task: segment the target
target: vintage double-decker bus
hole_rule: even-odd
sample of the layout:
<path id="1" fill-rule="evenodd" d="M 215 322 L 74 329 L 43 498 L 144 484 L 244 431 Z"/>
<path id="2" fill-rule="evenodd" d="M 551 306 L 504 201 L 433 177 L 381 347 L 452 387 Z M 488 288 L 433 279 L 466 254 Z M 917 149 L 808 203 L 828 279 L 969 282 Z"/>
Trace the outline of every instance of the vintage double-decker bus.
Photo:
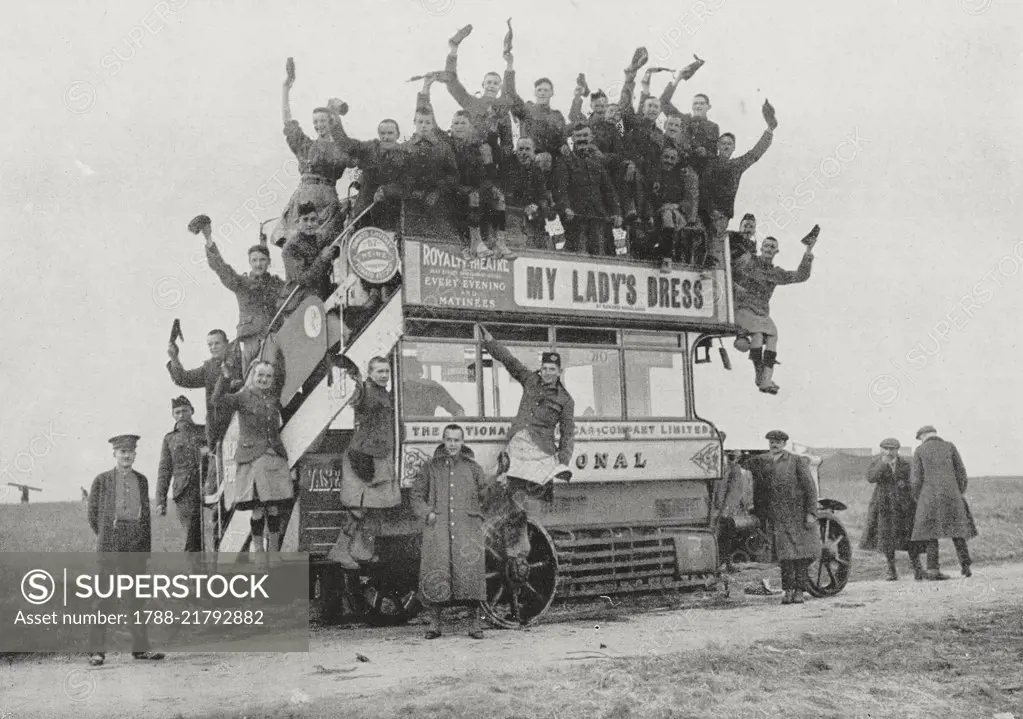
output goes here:
<path id="1" fill-rule="evenodd" d="M 410 511 L 406 489 L 400 506 L 383 511 L 374 559 L 357 571 L 342 571 L 324 560 L 337 539 L 346 510 L 342 490 L 346 449 L 354 431 L 350 401 L 356 383 L 341 368 L 353 366 L 364 374 L 372 356 L 391 359 L 396 410 L 395 462 L 404 488 L 440 443 L 443 426 L 457 421 L 484 471 L 493 478 L 522 389 L 482 346 L 481 324 L 528 367 L 539 367 L 542 351 L 558 350 L 564 365 L 562 381 L 575 400 L 575 441 L 571 481 L 555 480 L 549 496 L 530 517 L 530 574 L 525 583 L 510 578 L 492 522 L 486 538 L 487 596 L 483 610 L 497 624 L 532 621 L 555 599 L 708 586 L 717 581 L 719 561 L 710 505 L 712 486 L 722 475 L 722 445 L 714 426 L 694 407 L 694 365 L 698 351 L 707 354 L 710 340 L 736 334 L 727 246 L 716 268 L 707 270 L 681 266 L 666 272 L 648 262 L 523 249 L 524 237 L 508 230 L 518 254 L 514 259 L 466 259 L 452 226 L 408 202 L 395 232 L 364 228 L 347 236 L 333 274 L 339 290 L 326 302 L 308 298 L 270 339 L 283 355 L 287 375 L 281 400 L 286 409 L 282 433 L 291 466 L 298 469 L 299 491 L 283 547 L 310 553 L 322 601 L 338 605 L 341 593 L 357 597 L 372 622 L 400 622 L 416 609 L 419 525 Z M 234 498 L 232 458 L 237 436 L 236 421 L 222 443 L 222 510 L 229 510 Z M 220 551 L 238 551 L 246 537 L 248 522 L 235 516 L 220 544 Z M 397 270 L 401 285 L 385 300 L 372 290 L 394 285 Z"/>

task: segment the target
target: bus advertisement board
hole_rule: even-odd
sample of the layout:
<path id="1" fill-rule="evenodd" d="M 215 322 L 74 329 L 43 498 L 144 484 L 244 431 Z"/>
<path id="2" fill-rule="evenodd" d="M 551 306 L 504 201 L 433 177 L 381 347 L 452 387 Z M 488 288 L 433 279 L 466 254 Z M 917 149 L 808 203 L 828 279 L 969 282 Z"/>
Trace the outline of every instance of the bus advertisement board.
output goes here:
<path id="1" fill-rule="evenodd" d="M 725 281 L 721 269 L 702 272 L 690 269 L 675 269 L 666 273 L 652 266 L 574 254 L 525 253 L 514 259 L 466 259 L 451 245 L 409 239 L 405 243 L 405 272 L 403 284 L 406 304 L 458 310 L 477 310 L 537 314 L 554 313 L 606 318 L 610 321 L 624 318 L 677 324 L 680 320 L 711 323 L 727 321 L 725 302 L 718 301 Z"/>

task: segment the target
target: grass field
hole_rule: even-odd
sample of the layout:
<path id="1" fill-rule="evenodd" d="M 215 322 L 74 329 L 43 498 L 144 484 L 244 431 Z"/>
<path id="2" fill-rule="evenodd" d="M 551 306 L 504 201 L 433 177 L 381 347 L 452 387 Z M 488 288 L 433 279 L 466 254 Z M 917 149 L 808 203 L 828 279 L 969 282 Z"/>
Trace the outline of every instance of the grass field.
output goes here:
<path id="1" fill-rule="evenodd" d="M 467 678 L 437 681 L 396 691 L 345 698 L 343 714 L 351 719 L 478 719 L 484 706 L 488 719 L 718 719 L 722 717 L 768 719 L 863 719 L 880 717 L 949 718 L 990 717 L 1023 709 L 1023 643 L 1018 628 L 1023 620 L 1023 607 L 1011 603 L 952 620 L 909 622 L 869 634 L 870 652 L 865 652 L 863 631 L 795 636 L 783 640 L 759 641 L 742 653 L 714 647 L 695 652 L 622 659 L 559 668 L 545 667 L 543 674 L 486 672 Z M 243 712 L 248 719 L 337 717 L 339 705 L 335 700 Z M 211 714 L 210 719 L 241 715 Z"/>
<path id="2" fill-rule="evenodd" d="M 23 552 L 29 551 L 94 552 L 95 539 L 88 525 L 85 505 L 79 502 L 0 505 L 0 551 Z M 1005 477 L 979 477 L 971 480 L 967 495 L 980 535 L 971 542 L 970 549 L 976 564 L 1023 560 L 1023 478 Z M 860 476 L 847 476 L 834 480 L 821 480 L 821 495 L 843 501 L 849 508 L 838 515 L 849 532 L 854 544 L 854 566 L 852 581 L 882 578 L 886 569 L 883 557 L 855 549 L 858 544 L 873 487 Z M 153 516 L 153 552 L 180 551 L 183 545 L 183 532 L 171 508 L 166 517 Z M 942 541 L 943 562 L 954 570 L 955 556 L 950 541 Z M 899 558 L 900 566 L 908 569 L 908 562 L 903 555 Z"/>

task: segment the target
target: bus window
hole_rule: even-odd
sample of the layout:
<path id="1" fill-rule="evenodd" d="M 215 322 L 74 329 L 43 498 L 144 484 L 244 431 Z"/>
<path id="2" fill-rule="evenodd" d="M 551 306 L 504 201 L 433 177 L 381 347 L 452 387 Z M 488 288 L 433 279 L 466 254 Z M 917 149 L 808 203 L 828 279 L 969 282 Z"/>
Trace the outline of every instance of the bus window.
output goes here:
<path id="1" fill-rule="evenodd" d="M 401 405 L 403 417 L 416 417 L 479 416 L 475 363 L 475 346 L 470 344 L 445 343 L 408 342 L 403 344 L 401 361 L 402 373 Z"/>
<path id="2" fill-rule="evenodd" d="M 484 417 L 516 417 L 522 394 L 521 385 L 510 375 L 501 363 L 491 358 L 488 353 L 484 352 L 483 384 L 484 394 Z M 510 352 L 531 371 L 538 370 L 540 366 L 540 360 L 544 347 L 517 347 L 513 345 L 504 345 Z"/>
<path id="3" fill-rule="evenodd" d="M 563 367 L 562 382 L 575 401 L 575 417 L 601 419 L 622 419 L 622 411 L 619 349 L 598 347 L 596 348 L 558 348 L 561 354 Z"/>
<path id="4" fill-rule="evenodd" d="M 628 416 L 629 420 L 659 417 L 672 417 L 676 418 L 685 416 L 685 395 L 683 371 L 684 354 L 677 352 L 625 350 L 626 393 Z"/>

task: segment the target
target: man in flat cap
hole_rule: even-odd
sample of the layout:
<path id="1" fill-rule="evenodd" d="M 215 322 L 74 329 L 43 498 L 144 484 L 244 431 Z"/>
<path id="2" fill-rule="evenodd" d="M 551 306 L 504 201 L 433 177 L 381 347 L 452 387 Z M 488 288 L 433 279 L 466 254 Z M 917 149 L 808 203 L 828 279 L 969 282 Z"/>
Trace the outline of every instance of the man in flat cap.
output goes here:
<path id="1" fill-rule="evenodd" d="M 955 445 L 940 438 L 933 426 L 927 425 L 917 430 L 916 439 L 921 443 L 915 451 L 911 468 L 911 482 L 913 495 L 917 502 L 912 541 L 925 543 L 927 559 L 927 579 L 932 580 L 948 580 L 948 576 L 940 572 L 938 539 L 952 538 L 960 564 L 963 577 L 971 577 L 971 562 L 966 539 L 978 536 L 975 524 L 964 496 L 968 480 L 966 469 Z"/>
<path id="2" fill-rule="evenodd" d="M 88 521 L 97 538 L 97 552 L 101 554 L 100 563 L 104 572 L 143 573 L 151 548 L 151 527 L 148 479 L 132 469 L 139 435 L 127 434 L 110 438 L 117 467 L 95 477 L 88 495 Z M 163 654 L 150 651 L 145 623 L 130 625 L 132 637 L 132 655 L 137 660 L 159 660 L 165 658 Z M 104 663 L 105 624 L 95 624 L 90 628 L 90 665 L 99 666 Z M 116 598 L 98 601 L 97 610 L 107 613 L 117 613 Z M 127 610 L 129 614 L 136 609 L 133 594 L 129 594 Z"/>
<path id="3" fill-rule="evenodd" d="M 507 554 L 515 580 L 524 583 L 528 578 L 528 557 L 530 546 L 528 536 L 527 509 L 546 494 L 553 478 L 568 480 L 572 477 L 568 465 L 574 450 L 574 401 L 561 381 L 562 368 L 560 354 L 556 352 L 543 352 L 539 371 L 531 371 L 481 325 L 484 341 L 481 346 L 496 360 L 502 363 L 512 378 L 522 386 L 522 395 L 516 416 L 509 431 L 507 450 L 509 468 L 507 472 L 508 520 L 505 526 Z M 555 431 L 560 429 L 560 437 L 555 438 Z"/>
<path id="4" fill-rule="evenodd" d="M 187 397 L 180 396 L 172 400 L 172 415 L 175 423 L 174 430 L 164 435 L 159 466 L 156 499 L 160 515 L 166 516 L 168 492 L 172 489 L 171 495 L 175 503 L 178 518 L 186 535 L 184 552 L 202 552 L 202 483 L 209 453 L 205 441 L 204 427 L 192 422 L 193 408 Z"/>
<path id="5" fill-rule="evenodd" d="M 782 604 L 803 603 L 803 593 L 808 583 L 807 570 L 811 562 L 820 556 L 821 548 L 817 515 L 818 500 L 816 487 L 806 459 L 784 450 L 789 437 L 784 431 L 774 430 L 766 434 L 769 445 L 769 453 L 753 458 L 749 467 L 754 477 L 754 516 L 769 521 L 773 529 L 774 547 L 781 569 L 783 594 Z"/>
<path id="6" fill-rule="evenodd" d="M 282 291 L 286 283 L 279 277 L 269 273 L 270 254 L 266 245 L 260 244 L 252 246 L 247 253 L 251 272 L 240 275 L 224 260 L 212 238 L 211 227 L 206 223 L 199 228 L 205 238 L 206 255 L 209 265 L 218 276 L 225 287 L 235 293 L 239 308 L 239 317 L 235 341 L 240 351 L 240 364 L 242 376 L 247 376 L 250 364 L 256 357 L 262 335 L 275 315 L 282 300 Z"/>
<path id="7" fill-rule="evenodd" d="M 910 463 L 899 456 L 900 442 L 894 438 L 885 438 L 880 445 L 882 452 L 872 462 L 866 474 L 866 480 L 875 486 L 868 506 L 866 527 L 859 548 L 885 554 L 888 567 L 887 579 L 892 582 L 898 579 L 895 560 L 895 551 L 907 551 L 917 580 L 925 579 L 920 557 L 923 547 L 911 541 L 916 508 L 910 482 Z"/>

